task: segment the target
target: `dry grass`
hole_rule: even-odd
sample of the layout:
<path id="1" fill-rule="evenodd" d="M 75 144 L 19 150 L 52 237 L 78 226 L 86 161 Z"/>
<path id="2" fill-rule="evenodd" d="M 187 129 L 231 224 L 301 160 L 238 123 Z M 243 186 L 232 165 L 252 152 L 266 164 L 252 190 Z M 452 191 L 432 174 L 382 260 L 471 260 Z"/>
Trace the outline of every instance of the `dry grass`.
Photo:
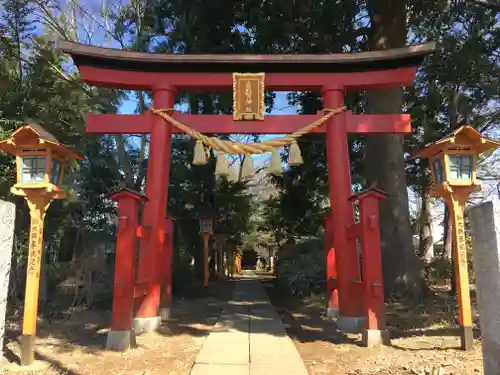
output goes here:
<path id="1" fill-rule="evenodd" d="M 482 355 L 478 328 L 475 330 L 476 338 L 473 350 L 465 353 L 459 349 L 458 329 L 454 324 L 456 313 L 453 303 L 442 290 L 422 305 L 409 307 L 398 303 L 387 304 L 388 323 L 391 334 L 391 346 L 373 349 L 368 349 L 361 346 L 361 335 L 345 335 L 337 330 L 334 322 L 323 317 L 326 301 L 321 296 L 299 300 L 295 300 L 274 294 L 272 284 L 268 283 L 268 293 L 276 306 L 287 328 L 288 333 L 294 342 L 311 375 L 377 374 L 384 375 L 394 374 L 439 375 L 459 374 L 463 375 L 483 373 Z"/>
<path id="2" fill-rule="evenodd" d="M 20 353 L 18 339 L 20 328 L 17 320 L 11 321 L 7 328 L 7 342 L 5 348 L 6 356 L 10 363 L 3 365 L 0 374 L 75 375 L 154 375 L 173 375 L 188 374 L 203 341 L 210 332 L 220 313 L 221 309 L 231 292 L 232 286 L 227 283 L 218 286 L 218 290 L 207 297 L 195 299 L 174 301 L 172 309 L 172 319 L 157 332 L 141 335 L 137 339 L 137 347 L 125 353 L 115 352 L 105 350 L 106 336 L 110 315 L 102 312 L 83 310 L 75 312 L 71 319 L 63 319 L 39 322 L 35 353 L 36 361 L 33 368 L 21 368 L 18 363 Z"/>

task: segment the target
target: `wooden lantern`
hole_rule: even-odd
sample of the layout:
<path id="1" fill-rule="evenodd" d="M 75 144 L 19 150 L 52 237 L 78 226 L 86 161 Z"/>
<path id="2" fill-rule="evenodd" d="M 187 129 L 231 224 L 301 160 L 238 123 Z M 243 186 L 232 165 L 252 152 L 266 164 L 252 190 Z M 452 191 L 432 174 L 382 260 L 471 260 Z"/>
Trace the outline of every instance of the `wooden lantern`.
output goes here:
<path id="1" fill-rule="evenodd" d="M 3 151 L 16 157 L 17 173 L 17 183 L 11 188 L 11 192 L 15 195 L 26 196 L 28 192 L 32 192 L 40 194 L 45 193 L 51 195 L 53 199 L 65 199 L 65 194 L 61 187 L 64 171 L 72 159 L 82 160 L 82 157 L 73 152 L 68 148 L 60 143 L 53 135 L 46 131 L 41 126 L 34 124 L 28 124 L 18 129 L 7 139 L 0 142 L 0 151 Z"/>
<path id="2" fill-rule="evenodd" d="M 432 185 L 431 192 L 433 196 L 443 197 L 448 208 L 453 225 L 453 261 L 456 279 L 460 326 L 461 346 L 463 350 L 471 350 L 473 346 L 472 318 L 468 274 L 467 249 L 465 239 L 464 210 L 466 202 L 471 192 L 480 191 L 481 186 L 476 180 L 477 155 L 499 147 L 500 143 L 483 137 L 473 128 L 467 125 L 459 128 L 449 135 L 431 144 L 427 145 L 425 149 L 416 154 L 411 158 L 423 157 L 427 158 L 432 172 Z"/>
<path id="3" fill-rule="evenodd" d="M 476 182 L 477 155 L 499 147 L 500 143 L 482 137 L 475 129 L 467 125 L 459 128 L 452 133 L 434 143 L 427 145 L 425 149 L 412 156 L 412 158 L 428 158 L 432 176 L 432 182 L 431 195 L 445 197 L 454 190 L 460 189 L 468 192 L 480 190 L 481 186 Z"/>
<path id="4" fill-rule="evenodd" d="M 17 182 L 10 188 L 13 195 L 23 196 L 27 202 L 30 212 L 30 223 L 29 252 L 27 266 L 27 272 L 21 347 L 21 366 L 31 365 L 34 361 L 34 343 L 36 335 L 36 330 L 40 269 L 43 247 L 44 220 L 48 208 L 54 199 L 64 199 L 66 195 L 61 187 L 64 170 L 73 158 L 81 160 L 82 158 L 57 141 L 55 137 L 36 124 L 29 124 L 18 129 L 7 139 L 0 142 L 0 150 L 16 157 L 17 171 Z"/>
<path id="5" fill-rule="evenodd" d="M 213 232 L 213 218 L 210 216 L 205 216 L 201 215 L 203 216 L 199 216 L 199 220 L 200 232 L 203 238 L 203 252 L 204 274 L 204 286 L 208 288 L 209 278 L 209 239 Z"/>
<path id="6" fill-rule="evenodd" d="M 208 216 L 200 216 L 199 219 L 200 233 L 205 234 L 212 234 L 213 232 L 213 218 Z"/>

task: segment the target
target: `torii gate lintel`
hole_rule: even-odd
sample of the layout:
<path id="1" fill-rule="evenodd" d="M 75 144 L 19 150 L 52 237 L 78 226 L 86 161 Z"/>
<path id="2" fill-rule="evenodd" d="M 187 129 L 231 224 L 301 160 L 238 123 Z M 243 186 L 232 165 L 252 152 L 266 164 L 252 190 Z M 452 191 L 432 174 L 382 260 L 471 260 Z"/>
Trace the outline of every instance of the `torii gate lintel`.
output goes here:
<path id="1" fill-rule="evenodd" d="M 184 124 L 202 133 L 221 134 L 290 134 L 307 124 L 312 123 L 325 113 L 321 111 L 316 115 L 267 115 L 263 121 L 235 121 L 232 115 L 199 115 L 183 114 L 176 112 L 173 117 Z M 147 134 L 151 133 L 152 116 L 156 115 L 148 112 L 142 115 L 86 114 L 86 132 L 96 134 Z M 350 110 L 337 116 L 345 116 L 346 133 L 380 133 L 384 134 L 395 133 L 411 133 L 411 119 L 409 114 L 373 114 L 369 115 L 353 114 Z M 316 133 L 326 133 L 326 127 L 324 125 L 312 131 Z M 180 132 L 174 127 L 172 133 Z"/>

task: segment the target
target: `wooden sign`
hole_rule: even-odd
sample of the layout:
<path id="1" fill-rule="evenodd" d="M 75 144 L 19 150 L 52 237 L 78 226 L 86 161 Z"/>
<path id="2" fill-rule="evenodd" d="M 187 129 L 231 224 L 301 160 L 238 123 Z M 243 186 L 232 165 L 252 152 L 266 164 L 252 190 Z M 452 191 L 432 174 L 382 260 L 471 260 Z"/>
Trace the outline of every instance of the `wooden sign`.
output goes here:
<path id="1" fill-rule="evenodd" d="M 454 193 L 454 196 L 447 197 L 447 202 L 453 222 L 453 242 L 454 262 L 457 290 L 459 318 L 461 329 L 461 348 L 464 350 L 471 350 L 473 346 L 472 313 L 471 308 L 470 294 L 468 273 L 467 252 L 465 240 L 464 213 L 465 203 L 469 194 L 463 190 Z"/>
<path id="2" fill-rule="evenodd" d="M 233 116 L 234 120 L 264 120 L 264 83 L 265 73 L 233 73 Z"/>
<path id="3" fill-rule="evenodd" d="M 38 307 L 41 260 L 43 252 L 43 243 L 44 221 L 45 215 L 52 199 L 50 196 L 34 193 L 36 194 L 29 194 L 26 199 L 30 210 L 30 227 L 29 252 L 27 266 L 26 291 L 25 294 L 21 349 L 21 365 L 26 366 L 34 363 L 34 342 L 36 334 L 37 311 Z"/>
<path id="4" fill-rule="evenodd" d="M 457 232 L 458 239 L 457 242 L 458 257 L 458 261 L 466 267 L 467 267 L 467 256 L 465 238 L 465 229 L 464 224 L 463 215 L 457 215 L 458 217 L 456 218 Z"/>

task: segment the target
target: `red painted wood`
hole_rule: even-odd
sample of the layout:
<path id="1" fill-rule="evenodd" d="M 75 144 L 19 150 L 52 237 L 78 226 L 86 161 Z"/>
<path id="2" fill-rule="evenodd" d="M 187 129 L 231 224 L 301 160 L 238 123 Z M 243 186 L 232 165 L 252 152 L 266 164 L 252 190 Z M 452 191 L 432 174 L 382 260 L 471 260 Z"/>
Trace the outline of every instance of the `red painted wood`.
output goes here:
<path id="1" fill-rule="evenodd" d="M 234 121 L 232 115 L 186 115 L 177 113 L 173 117 L 186 125 L 202 133 L 225 134 L 289 134 L 317 120 L 321 116 L 315 115 L 267 115 L 264 121 Z M 151 116 L 157 116 L 149 113 L 142 115 L 89 114 L 86 117 L 86 132 L 97 134 L 146 134 L 151 132 Z M 411 120 L 409 114 L 369 115 L 356 115 L 346 112 L 347 133 L 411 133 Z M 325 133 L 327 127 L 323 126 L 313 132 Z M 174 127 L 172 133 L 180 132 Z"/>
<path id="2" fill-rule="evenodd" d="M 337 276 L 336 261 L 335 254 L 335 250 L 333 246 L 333 223 L 330 215 L 325 218 L 325 238 L 324 236 L 325 246 L 326 282 L 328 301 L 328 308 L 337 310 L 338 313 L 339 305 L 338 295 Z"/>
<path id="3" fill-rule="evenodd" d="M 162 292 L 160 304 L 160 308 L 170 308 L 171 302 L 172 281 L 173 263 L 173 243 L 174 233 L 173 218 L 168 215 L 165 219 L 165 244 L 162 262 L 163 266 L 164 264 L 162 287 Z"/>
<path id="4" fill-rule="evenodd" d="M 354 224 L 347 227 L 347 238 L 350 240 L 355 240 L 360 237 L 362 232 L 362 228 L 360 224 L 358 223 L 356 224 Z"/>
<path id="5" fill-rule="evenodd" d="M 351 296 L 357 296 L 354 298 L 352 298 L 351 303 L 353 304 L 353 308 L 358 312 L 357 316 L 362 317 L 366 316 L 365 309 L 366 304 L 365 300 L 365 296 L 364 283 L 360 280 L 351 280 L 349 286 L 349 292 Z"/>
<path id="6" fill-rule="evenodd" d="M 138 302 L 136 318 L 149 318 L 158 316 L 158 310 L 160 302 L 161 283 L 164 264 L 162 264 L 162 255 L 165 245 L 165 222 L 168 193 L 168 182 L 170 166 L 171 148 L 171 126 L 158 116 L 151 117 L 151 139 L 150 150 L 146 180 L 146 194 L 149 200 L 145 204 L 143 215 L 143 226 L 151 226 L 151 234 L 148 238 L 141 240 L 138 274 L 138 280 L 149 280 L 148 287 L 148 293 Z M 168 88 L 157 89 L 153 94 L 154 107 L 159 108 L 173 108 L 175 92 Z"/>
<path id="7" fill-rule="evenodd" d="M 362 263 L 364 291 L 366 298 L 365 314 L 367 318 L 367 324 L 366 328 L 372 330 L 381 330 L 385 329 L 386 325 L 384 297 L 381 252 L 380 230 L 379 221 L 379 200 L 384 198 L 383 194 L 373 191 L 369 191 L 359 196 L 360 220 L 363 230 L 361 238 Z"/>
<path id="8" fill-rule="evenodd" d="M 139 203 L 143 201 L 143 197 L 131 193 L 127 191 L 123 191 L 112 196 L 112 199 L 118 202 L 118 223 L 116 245 L 116 251 L 113 300 L 111 330 L 120 331 L 127 331 L 131 329 L 131 324 L 133 313 L 134 287 L 135 279 L 135 255 L 136 233 L 138 225 L 139 213 Z"/>
<path id="9" fill-rule="evenodd" d="M 102 87 L 133 90 L 151 90 L 159 84 L 166 84 L 174 87 L 180 91 L 227 91 L 232 89 L 232 73 L 209 73 L 205 72 L 195 73 L 179 73 L 127 71 L 107 69 L 82 65 L 79 68 L 81 78 L 87 83 Z M 409 85 L 413 83 L 418 67 L 407 67 L 390 70 L 361 72 L 333 73 L 266 73 L 265 84 L 268 91 L 320 91 L 326 82 L 332 82 L 349 90 L 370 90 Z"/>
<path id="10" fill-rule="evenodd" d="M 347 227 L 353 224 L 353 208 L 349 199 L 352 194 L 348 143 L 347 141 L 346 114 L 339 114 L 331 119 L 327 124 L 326 133 L 328 172 L 328 176 L 330 189 L 331 215 L 333 222 L 333 248 L 340 249 L 335 255 L 338 269 L 343 271 L 338 273 L 339 307 L 341 316 L 359 317 L 363 313 L 357 308 L 358 304 L 356 300 L 359 296 L 350 294 L 350 281 L 359 279 L 359 271 L 357 255 L 347 238 Z M 328 108 L 336 108 L 344 105 L 344 92 L 339 90 L 327 90 L 323 92 L 324 106 Z"/>
<path id="11" fill-rule="evenodd" d="M 143 239 L 141 238 L 148 239 L 150 236 L 150 227 L 146 227 L 142 225 L 139 225 L 137 228 L 137 237 Z"/>
<path id="12" fill-rule="evenodd" d="M 377 133 L 386 134 L 401 133 L 406 134 L 412 132 L 411 123 L 411 116 L 407 114 L 379 114 L 361 115 L 348 112 L 347 115 L 347 133 Z"/>
<path id="13" fill-rule="evenodd" d="M 148 282 L 146 281 L 144 282 L 136 283 L 135 287 L 134 288 L 134 298 L 142 298 L 147 294 L 148 290 Z"/>

